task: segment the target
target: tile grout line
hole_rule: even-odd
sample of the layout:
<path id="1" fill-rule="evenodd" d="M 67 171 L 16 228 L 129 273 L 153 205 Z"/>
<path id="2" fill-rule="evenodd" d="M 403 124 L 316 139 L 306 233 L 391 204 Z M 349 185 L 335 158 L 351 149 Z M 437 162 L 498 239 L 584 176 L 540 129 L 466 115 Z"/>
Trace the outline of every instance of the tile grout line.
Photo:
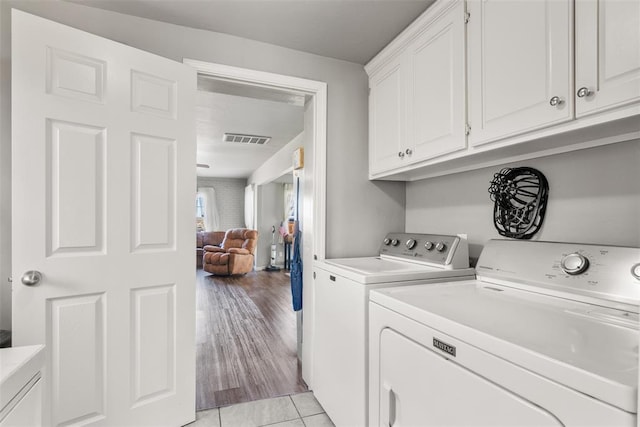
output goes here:
<path id="1" fill-rule="evenodd" d="M 302 416 L 300 412 L 292 398 L 292 394 L 288 395 L 288 396 L 292 403 L 295 409 L 298 414 L 299 418 L 302 419 Z"/>
<path id="2" fill-rule="evenodd" d="M 276 425 L 280 423 L 294 421 L 297 419 L 301 420 L 303 426 L 306 427 L 307 425 L 301 413 L 292 397 L 292 393 L 288 395 L 286 395 L 290 400 L 298 416 L 290 419 L 286 419 L 279 421 L 271 423 L 266 424 L 262 424 L 257 427 L 266 427 Z M 225 427 L 223 424 L 221 410 L 224 407 L 220 407 L 216 408 L 211 408 L 218 411 L 218 415 L 219 423 L 220 427 Z M 323 411 L 316 414 L 312 414 L 308 416 L 314 416 L 323 414 L 327 413 Z M 251 402 L 244 402 L 232 405 L 228 405 L 228 407 L 239 405 L 245 403 L 253 403 Z M 271 399 L 275 399 L 278 397 L 270 398 Z M 300 392 L 295 394 L 301 394 Z M 268 400 L 267 398 L 263 400 Z"/>
<path id="3" fill-rule="evenodd" d="M 295 410 L 298 415 L 298 417 L 287 419 L 282 420 L 271 423 L 265 424 L 261 424 L 256 427 L 266 427 L 279 424 L 280 423 L 282 423 L 297 420 L 295 419 L 300 419 L 305 426 L 304 421 L 303 421 L 299 411 L 290 395 L 286 395 L 291 401 Z M 264 399 L 260 399 L 262 400 L 266 400 L 277 399 L 280 397 L 275 397 L 274 398 Z M 221 422 L 220 427 L 224 427 Z M 242 402 L 245 403 L 252 403 L 250 402 Z M 286 397 L 284 396 L 279 396 L 282 397 Z M 231 405 L 229 406 L 233 406 L 235 405 Z"/>

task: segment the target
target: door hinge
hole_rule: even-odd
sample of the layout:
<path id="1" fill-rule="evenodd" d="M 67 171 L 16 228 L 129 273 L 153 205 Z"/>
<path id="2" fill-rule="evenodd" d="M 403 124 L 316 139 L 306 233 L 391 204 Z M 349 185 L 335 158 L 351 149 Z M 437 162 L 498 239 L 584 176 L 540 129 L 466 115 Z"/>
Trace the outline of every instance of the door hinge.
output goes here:
<path id="1" fill-rule="evenodd" d="M 466 123 L 465 126 L 465 135 L 469 136 L 471 129 L 471 127 L 469 123 Z"/>
<path id="2" fill-rule="evenodd" d="M 464 20 L 465 24 L 469 23 L 470 18 L 470 14 L 469 12 L 465 12 L 464 16 Z"/>

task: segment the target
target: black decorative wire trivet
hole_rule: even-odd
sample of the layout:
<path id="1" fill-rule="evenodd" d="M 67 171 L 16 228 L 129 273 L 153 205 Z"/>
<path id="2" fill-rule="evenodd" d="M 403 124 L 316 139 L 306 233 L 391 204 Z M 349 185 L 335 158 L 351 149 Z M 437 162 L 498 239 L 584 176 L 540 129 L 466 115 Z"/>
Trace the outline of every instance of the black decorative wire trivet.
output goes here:
<path id="1" fill-rule="evenodd" d="M 520 239 L 529 239 L 538 232 L 544 219 L 549 188 L 546 178 L 540 171 L 527 167 L 520 167 L 516 168 L 505 168 L 495 174 L 488 191 L 494 203 L 494 225 L 500 235 L 511 238 Z"/>

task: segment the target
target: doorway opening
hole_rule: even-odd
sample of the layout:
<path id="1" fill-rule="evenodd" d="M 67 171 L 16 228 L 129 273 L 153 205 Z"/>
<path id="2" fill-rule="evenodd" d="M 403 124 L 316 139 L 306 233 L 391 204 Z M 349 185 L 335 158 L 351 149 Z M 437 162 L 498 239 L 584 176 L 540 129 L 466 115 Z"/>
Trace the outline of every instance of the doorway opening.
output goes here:
<path id="1" fill-rule="evenodd" d="M 312 387 L 313 299 L 311 268 L 314 259 L 324 259 L 325 229 L 326 83 L 185 59 L 185 63 L 197 68 L 199 81 L 229 95 L 238 94 L 259 99 L 269 99 L 301 106 L 303 131 L 270 158 L 268 167 L 258 167 L 249 176 L 245 193 L 245 227 L 262 230 L 256 254 L 256 270 L 243 276 L 221 277 L 198 271 L 197 280 L 198 305 L 204 300 L 228 307 L 213 313 L 198 312 L 197 332 L 198 341 L 197 360 L 198 382 L 209 381 L 198 386 L 197 410 L 302 391 L 306 384 Z M 291 293 L 286 269 L 276 272 L 267 272 L 262 269 L 272 261 L 268 252 L 274 240 L 281 241 L 287 229 L 288 213 L 275 218 L 265 214 L 265 205 L 274 205 L 274 194 L 280 194 L 279 206 L 294 186 L 299 191 L 298 210 L 302 244 L 300 248 L 303 264 L 309 266 L 304 270 L 303 312 L 292 312 Z M 279 326 L 288 343 L 283 347 L 290 360 L 273 360 L 274 349 L 278 340 L 267 336 L 283 319 L 289 319 Z M 236 316 L 249 326 L 236 334 L 240 339 L 233 345 L 226 341 L 223 335 L 235 327 L 228 306 L 237 309 Z M 256 372 L 277 373 L 283 363 L 291 365 L 290 355 L 295 359 L 294 378 L 278 375 L 273 379 L 281 384 L 270 383 L 269 375 L 261 375 Z M 304 148 L 304 168 L 293 171 L 291 149 Z M 248 320 L 251 316 L 241 308 L 241 304 L 262 319 L 252 326 Z M 283 265 L 284 245 L 279 245 L 275 255 L 277 264 Z M 210 162 L 199 152 L 197 162 L 215 169 L 215 161 Z M 207 356 L 207 350 L 200 351 L 201 344 L 203 349 L 216 348 L 216 358 Z M 272 321 L 275 326 L 265 327 L 265 320 Z M 241 385 L 241 377 L 252 380 Z M 243 131 L 230 128 L 229 133 Z"/>

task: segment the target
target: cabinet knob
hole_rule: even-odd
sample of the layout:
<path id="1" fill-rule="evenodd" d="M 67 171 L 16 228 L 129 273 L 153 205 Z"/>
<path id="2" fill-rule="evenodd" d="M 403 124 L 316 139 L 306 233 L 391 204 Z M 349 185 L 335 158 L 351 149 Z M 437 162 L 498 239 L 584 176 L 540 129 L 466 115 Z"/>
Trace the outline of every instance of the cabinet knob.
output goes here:
<path id="1" fill-rule="evenodd" d="M 408 147 L 405 151 L 406 154 L 410 156 L 411 154 L 412 156 L 412 150 L 409 148 Z"/>
<path id="2" fill-rule="evenodd" d="M 588 97 L 588 96 L 592 95 L 592 92 L 586 87 L 581 87 L 577 92 L 577 96 L 580 98 Z"/>
<path id="3" fill-rule="evenodd" d="M 398 157 L 403 158 L 404 158 L 405 154 L 405 153 L 401 151 L 399 152 L 398 153 Z"/>
<path id="4" fill-rule="evenodd" d="M 563 101 L 560 97 L 556 96 L 554 96 L 550 99 L 549 104 L 552 106 L 557 106 L 563 103 Z"/>

